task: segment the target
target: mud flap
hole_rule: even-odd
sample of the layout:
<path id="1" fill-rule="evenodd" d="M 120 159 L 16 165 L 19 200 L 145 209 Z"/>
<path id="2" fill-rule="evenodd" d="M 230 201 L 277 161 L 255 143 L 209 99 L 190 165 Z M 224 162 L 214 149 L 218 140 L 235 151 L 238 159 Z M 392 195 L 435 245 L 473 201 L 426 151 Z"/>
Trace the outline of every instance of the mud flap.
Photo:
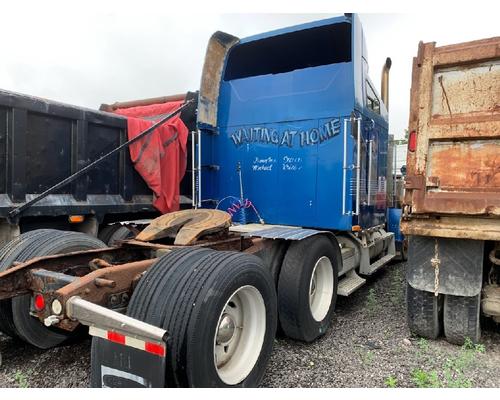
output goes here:
<path id="1" fill-rule="evenodd" d="M 165 387 L 165 358 L 142 350 L 109 341 L 98 337 L 94 337 L 92 345 L 91 358 L 92 371 L 91 372 L 91 387 L 132 388 L 161 388 Z"/>
<path id="2" fill-rule="evenodd" d="M 442 294 L 448 294 L 456 296 L 475 296 L 480 293 L 482 285 L 484 242 L 477 240 L 440 238 L 410 235 L 409 240 L 407 278 L 408 283 L 415 289 L 431 292 L 435 292 L 435 269 L 431 261 L 436 255 L 436 240 L 437 242 L 437 257 L 439 261 L 438 276 L 438 292 Z"/>

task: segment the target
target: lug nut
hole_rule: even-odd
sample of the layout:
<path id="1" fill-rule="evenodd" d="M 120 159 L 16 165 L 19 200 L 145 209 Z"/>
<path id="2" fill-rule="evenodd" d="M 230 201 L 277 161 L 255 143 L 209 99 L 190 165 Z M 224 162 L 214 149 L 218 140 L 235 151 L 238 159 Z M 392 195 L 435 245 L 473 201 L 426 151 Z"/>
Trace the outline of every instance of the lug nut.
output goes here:
<path id="1" fill-rule="evenodd" d="M 119 299 L 117 295 L 111 295 L 110 298 L 110 302 L 111 306 L 115 306 L 119 304 Z"/>

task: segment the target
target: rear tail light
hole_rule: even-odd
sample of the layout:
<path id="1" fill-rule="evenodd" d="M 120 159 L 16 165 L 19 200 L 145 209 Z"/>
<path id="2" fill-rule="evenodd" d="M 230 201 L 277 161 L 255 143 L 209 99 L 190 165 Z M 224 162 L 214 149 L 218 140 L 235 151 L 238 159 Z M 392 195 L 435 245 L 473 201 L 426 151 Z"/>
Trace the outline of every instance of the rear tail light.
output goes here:
<path id="1" fill-rule="evenodd" d="M 408 150 L 412 152 L 415 152 L 417 145 L 417 136 L 416 131 L 411 131 L 409 135 L 408 142 Z"/>
<path id="2" fill-rule="evenodd" d="M 36 294 L 34 297 L 34 306 L 37 311 L 42 311 L 45 307 L 45 300 L 42 294 Z"/>

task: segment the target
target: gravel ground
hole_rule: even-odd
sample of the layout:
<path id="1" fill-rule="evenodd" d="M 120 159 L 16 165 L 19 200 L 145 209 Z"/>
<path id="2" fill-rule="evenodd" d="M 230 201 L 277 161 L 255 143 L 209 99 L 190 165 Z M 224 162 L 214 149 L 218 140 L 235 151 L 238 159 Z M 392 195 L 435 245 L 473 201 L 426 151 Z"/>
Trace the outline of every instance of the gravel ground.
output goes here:
<path id="1" fill-rule="evenodd" d="M 339 298 L 332 327 L 324 337 L 312 344 L 305 344 L 281 338 L 277 340 L 262 386 L 267 387 L 386 387 L 451 386 L 500 387 L 500 376 L 497 369 L 500 364 L 500 333 L 498 327 L 489 322 L 483 327 L 482 345 L 468 350 L 449 344 L 445 340 L 427 341 L 411 337 L 406 325 L 404 301 L 404 264 L 400 263 L 391 266 L 370 279 L 367 285 L 347 298 Z M 73 344 L 46 351 L 38 350 L 0 335 L 0 350 L 4 360 L 0 368 L 0 387 L 87 387 L 89 383 L 90 359 L 90 340 L 86 338 Z"/>

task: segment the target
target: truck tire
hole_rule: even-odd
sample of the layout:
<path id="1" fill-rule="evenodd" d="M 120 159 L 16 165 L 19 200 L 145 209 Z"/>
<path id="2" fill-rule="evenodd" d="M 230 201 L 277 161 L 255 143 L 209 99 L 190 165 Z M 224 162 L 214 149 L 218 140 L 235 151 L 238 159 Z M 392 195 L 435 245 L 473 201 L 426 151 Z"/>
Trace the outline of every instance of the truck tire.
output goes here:
<path id="1" fill-rule="evenodd" d="M 107 244 L 110 237 L 118 228 L 121 225 L 116 224 L 112 225 L 107 225 L 98 231 L 98 235 L 97 235 L 100 240 Z"/>
<path id="2" fill-rule="evenodd" d="M 463 345 L 467 337 L 474 343 L 478 343 L 481 335 L 480 322 L 480 303 L 481 293 L 476 296 L 462 296 L 444 295 L 444 330 L 445 336 L 448 342 L 459 345 Z"/>
<path id="3" fill-rule="evenodd" d="M 274 282 L 259 258 L 242 253 L 186 248 L 168 254 L 159 259 L 142 278 L 132 296 L 127 313 L 133 317 L 166 329 L 170 334 L 167 343 L 166 366 L 166 387 L 257 387 L 264 374 L 266 365 L 271 354 L 277 322 L 277 303 Z M 92 385 L 99 385 L 99 366 L 92 365 Z"/>
<path id="4" fill-rule="evenodd" d="M 4 268 L 8 268 L 15 261 L 22 262 L 38 256 L 42 256 L 54 254 L 61 254 L 79 250 L 94 249 L 106 247 L 105 244 L 96 238 L 82 233 L 45 229 L 32 231 L 29 236 L 25 238 L 9 252 L 9 256 L 3 259 L 1 264 Z M 30 315 L 32 298 L 30 294 L 19 296 L 11 299 L 11 309 L 13 326 L 15 327 L 15 332 L 19 338 L 41 349 L 47 349 L 55 346 L 63 342 L 70 337 L 73 333 L 54 328 L 47 328 L 37 319 Z"/>
<path id="5" fill-rule="evenodd" d="M 289 244 L 286 240 L 272 240 L 271 244 L 263 249 L 254 254 L 261 259 L 263 263 L 269 270 L 277 288 L 278 283 L 279 275 Z"/>
<path id="6" fill-rule="evenodd" d="M 442 294 L 436 297 L 433 293 L 416 289 L 407 282 L 406 287 L 406 295 L 407 319 L 409 328 L 412 333 L 425 338 L 432 339 L 436 339 L 440 334 L 442 330 Z"/>
<path id="7" fill-rule="evenodd" d="M 113 225 L 109 225 L 103 228 L 98 234 L 98 238 L 109 246 L 113 246 L 117 240 L 122 240 L 129 239 L 134 237 L 134 233 L 128 228 L 119 224 L 115 224 Z"/>
<path id="8" fill-rule="evenodd" d="M 281 328 L 286 336 L 298 340 L 310 342 L 325 334 L 330 324 L 336 301 L 338 281 L 339 260 L 333 244 L 326 236 L 320 235 L 294 242 L 290 245 L 284 259 L 279 276 L 278 287 L 278 313 Z"/>
<path id="9" fill-rule="evenodd" d="M 270 272 L 272 277 L 277 291 L 279 276 L 285 255 L 288 248 L 289 244 L 286 240 L 273 240 L 271 245 L 258 252 L 254 254 L 261 259 Z M 276 337 L 281 338 L 286 337 L 280 325 L 279 319 L 276 333 Z"/>
<path id="10" fill-rule="evenodd" d="M 403 262 L 408 260 L 408 239 L 406 238 L 405 237 L 401 244 L 400 249 L 400 253 L 399 257 L 400 261 L 404 261 Z"/>
<path id="11" fill-rule="evenodd" d="M 15 262 L 18 254 L 23 247 L 25 242 L 34 238 L 46 234 L 49 230 L 41 229 L 24 233 L 13 239 L 0 249 L 0 273 L 12 266 L 13 262 Z M 19 338 L 18 334 L 13 321 L 12 308 L 12 299 L 0 300 L 0 331 L 13 338 Z"/>

